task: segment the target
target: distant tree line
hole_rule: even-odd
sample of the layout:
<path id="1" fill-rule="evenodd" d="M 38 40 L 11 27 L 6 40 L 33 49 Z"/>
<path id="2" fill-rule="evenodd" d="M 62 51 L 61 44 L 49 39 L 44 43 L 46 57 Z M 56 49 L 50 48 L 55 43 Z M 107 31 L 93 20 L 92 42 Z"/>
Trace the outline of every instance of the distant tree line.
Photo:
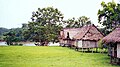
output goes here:
<path id="1" fill-rule="evenodd" d="M 0 27 L 0 41 L 3 41 L 4 39 L 3 33 L 4 35 L 4 33 L 9 31 L 9 29 L 4 28 Z"/>

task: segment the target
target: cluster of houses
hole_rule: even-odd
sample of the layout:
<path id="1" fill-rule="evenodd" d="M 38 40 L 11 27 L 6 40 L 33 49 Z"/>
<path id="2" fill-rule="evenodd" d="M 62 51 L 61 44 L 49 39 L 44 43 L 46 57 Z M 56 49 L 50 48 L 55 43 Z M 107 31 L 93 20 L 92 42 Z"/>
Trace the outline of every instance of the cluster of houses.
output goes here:
<path id="1" fill-rule="evenodd" d="M 104 36 L 94 24 L 89 24 L 91 25 L 87 25 L 80 28 L 64 28 L 64 29 L 60 31 L 59 42 L 60 40 L 60 46 L 62 46 L 75 47 L 77 49 L 82 48 L 80 49 L 85 49 L 98 48 L 98 41 L 102 39 L 102 41 L 105 43 L 103 44 L 107 44 L 108 48 L 108 53 L 111 58 L 110 62 L 113 64 L 114 63 L 120 64 L 120 29 L 119 27 L 117 28 L 112 32 L 106 36 L 104 38 Z"/>

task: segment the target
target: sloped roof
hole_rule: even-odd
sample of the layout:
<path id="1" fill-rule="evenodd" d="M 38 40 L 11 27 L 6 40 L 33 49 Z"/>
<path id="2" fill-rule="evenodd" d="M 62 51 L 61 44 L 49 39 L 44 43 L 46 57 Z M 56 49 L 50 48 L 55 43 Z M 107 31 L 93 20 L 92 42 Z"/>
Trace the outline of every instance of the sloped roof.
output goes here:
<path id="1" fill-rule="evenodd" d="M 64 28 L 60 33 L 61 38 L 63 39 L 67 38 L 67 33 L 69 33 L 69 38 L 72 39 L 73 39 L 74 36 L 79 32 L 80 28 Z"/>
<path id="2" fill-rule="evenodd" d="M 104 37 L 102 33 L 97 29 L 97 27 L 92 24 L 92 25 L 83 26 L 81 29 L 80 31 L 79 29 L 79 33 L 78 31 L 77 35 L 74 36 L 74 39 L 85 40 L 93 40 L 97 41 Z"/>
<path id="3" fill-rule="evenodd" d="M 69 38 L 72 39 L 86 40 L 93 40 L 97 41 L 104 37 L 102 33 L 97 29 L 97 27 L 92 24 L 93 25 L 87 25 L 80 28 L 65 28 L 60 32 L 60 36 L 62 39 L 66 39 L 67 38 L 67 34 L 69 31 Z"/>
<path id="4" fill-rule="evenodd" d="M 109 34 L 102 39 L 103 42 L 108 43 L 112 42 L 113 43 L 120 42 L 120 27 L 118 28 L 117 28 Z"/>

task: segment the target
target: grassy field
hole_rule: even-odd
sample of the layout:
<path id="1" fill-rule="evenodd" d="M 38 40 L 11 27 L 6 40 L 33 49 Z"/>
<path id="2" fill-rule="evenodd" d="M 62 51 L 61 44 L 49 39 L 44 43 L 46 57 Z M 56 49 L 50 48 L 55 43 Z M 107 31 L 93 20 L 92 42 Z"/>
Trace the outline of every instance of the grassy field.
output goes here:
<path id="1" fill-rule="evenodd" d="M 78 52 L 68 48 L 64 47 L 39 47 L 33 46 L 35 47 L 21 46 L 0 46 L 0 67 L 120 67 L 118 66 L 117 66 L 109 64 L 109 60 L 110 60 L 108 56 L 106 55 L 108 54 L 94 53 L 86 53 Z"/>

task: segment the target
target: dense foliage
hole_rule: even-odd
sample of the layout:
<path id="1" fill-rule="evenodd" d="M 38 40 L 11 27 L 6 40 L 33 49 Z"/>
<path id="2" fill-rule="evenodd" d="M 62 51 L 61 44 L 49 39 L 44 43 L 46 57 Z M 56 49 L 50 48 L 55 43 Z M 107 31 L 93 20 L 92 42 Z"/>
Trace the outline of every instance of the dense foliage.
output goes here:
<path id="1" fill-rule="evenodd" d="M 3 33 L 4 35 L 4 33 L 9 31 L 10 30 L 6 28 L 2 28 L 1 26 L 0 31 L 0 41 L 3 41 L 4 39 Z"/>
<path id="2" fill-rule="evenodd" d="M 89 18 L 85 16 L 83 16 L 79 17 L 77 20 L 73 17 L 72 19 L 70 19 L 64 21 L 66 25 L 66 28 L 79 28 L 85 25 L 91 24 L 91 22 L 90 18 Z"/>
<path id="3" fill-rule="evenodd" d="M 3 34 L 5 36 L 4 40 L 6 41 L 7 45 L 17 45 L 12 43 L 14 42 L 19 42 L 24 40 L 22 33 L 22 30 L 24 29 L 20 28 L 11 28 L 13 29 L 9 29 L 9 31 Z"/>
<path id="4" fill-rule="evenodd" d="M 108 3 L 103 2 L 101 3 L 102 9 L 99 9 L 98 12 L 98 17 L 99 23 L 103 25 L 104 26 L 103 31 L 103 33 L 108 34 L 116 27 L 120 25 L 120 4 L 116 4 L 113 0 L 112 2 L 108 2 Z"/>
<path id="5" fill-rule="evenodd" d="M 2 33 L 8 32 L 10 30 L 6 28 L 2 28 L 1 26 L 0 31 L 0 36 L 4 34 Z"/>
<path id="6" fill-rule="evenodd" d="M 25 31 L 26 35 L 25 35 L 27 39 L 33 41 L 40 42 L 42 46 L 43 45 L 46 44 L 51 41 L 52 42 L 58 42 L 58 38 L 59 32 L 62 28 L 62 22 L 61 22 L 63 19 L 63 14 L 56 8 L 50 7 L 46 7 L 48 8 L 41 8 L 43 9 L 39 8 L 38 9 L 38 10 L 33 12 L 32 15 L 31 19 L 33 20 L 29 22 L 28 25 L 28 29 Z"/>

